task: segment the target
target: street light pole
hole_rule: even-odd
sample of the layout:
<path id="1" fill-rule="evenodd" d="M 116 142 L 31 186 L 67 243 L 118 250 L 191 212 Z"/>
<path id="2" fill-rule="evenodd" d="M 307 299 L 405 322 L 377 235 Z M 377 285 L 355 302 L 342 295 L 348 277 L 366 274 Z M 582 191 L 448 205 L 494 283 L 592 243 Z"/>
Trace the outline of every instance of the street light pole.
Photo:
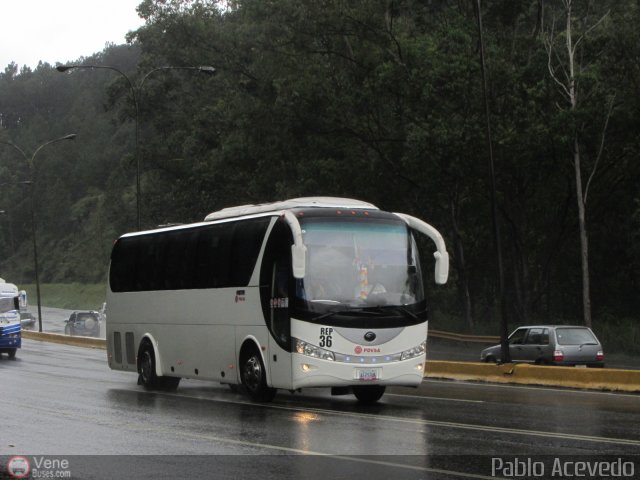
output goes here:
<path id="1" fill-rule="evenodd" d="M 104 69 L 111 70 L 116 72 L 126 79 L 129 86 L 135 109 L 135 143 L 136 177 L 136 226 L 137 230 L 141 230 L 141 182 L 139 136 L 139 103 L 138 99 L 145 81 L 152 73 L 164 70 L 194 70 L 203 73 L 212 75 L 216 73 L 216 69 L 211 66 L 166 66 L 155 68 L 145 74 L 138 86 L 136 88 L 131 80 L 126 74 L 116 67 L 101 65 L 58 65 L 55 70 L 62 73 L 74 69 Z"/>
<path id="2" fill-rule="evenodd" d="M 69 134 L 52 140 L 51 140 L 37 147 L 30 159 L 21 148 L 11 142 L 0 141 L 0 143 L 11 146 L 20 152 L 27 164 L 29 180 L 20 183 L 31 185 L 31 194 L 30 211 L 33 248 L 34 266 L 35 274 L 38 320 L 39 332 L 42 332 L 42 323 L 41 300 L 39 272 L 38 254 L 35 215 L 35 194 L 33 186 L 33 169 L 35 157 L 41 149 L 48 145 L 65 140 L 74 140 L 77 134 Z"/>
<path id="3" fill-rule="evenodd" d="M 496 254 L 497 279 L 498 287 L 498 300 L 500 311 L 500 329 L 501 363 L 511 363 L 511 358 L 508 340 L 508 314 L 506 306 L 503 266 L 502 250 L 498 217 L 496 180 L 493 148 L 487 85 L 482 18 L 481 0 L 476 0 L 474 6 L 478 30 L 479 50 L 485 120 L 485 130 L 488 149 L 488 156 L 491 192 L 491 211 L 495 252 Z"/>

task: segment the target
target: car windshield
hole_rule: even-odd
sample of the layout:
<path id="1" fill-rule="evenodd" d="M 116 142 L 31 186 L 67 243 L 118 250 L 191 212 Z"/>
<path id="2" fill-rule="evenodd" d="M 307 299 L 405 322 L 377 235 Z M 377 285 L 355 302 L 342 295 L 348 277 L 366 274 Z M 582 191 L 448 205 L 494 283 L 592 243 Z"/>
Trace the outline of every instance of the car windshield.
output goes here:
<path id="1" fill-rule="evenodd" d="M 349 218 L 342 219 L 317 217 L 302 220 L 303 237 L 307 250 L 305 278 L 298 285 L 297 296 L 306 301 L 310 309 L 315 310 L 312 305 L 340 305 L 350 307 L 368 307 L 412 305 L 422 300 L 424 296 L 417 251 L 414 240 L 406 224 L 399 219 Z"/>
<path id="2" fill-rule="evenodd" d="M 560 328 L 556 329 L 557 344 L 566 345 L 599 344 L 594 335 L 586 328 Z"/>

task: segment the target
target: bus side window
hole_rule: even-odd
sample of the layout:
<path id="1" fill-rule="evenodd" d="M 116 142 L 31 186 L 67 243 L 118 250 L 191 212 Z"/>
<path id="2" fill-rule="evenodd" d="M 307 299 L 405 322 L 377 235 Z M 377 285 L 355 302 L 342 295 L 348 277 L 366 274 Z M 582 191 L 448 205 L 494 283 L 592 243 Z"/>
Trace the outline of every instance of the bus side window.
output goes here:
<path id="1" fill-rule="evenodd" d="M 231 253 L 231 263 L 233 267 L 230 274 L 231 286 L 247 286 L 254 271 L 267 228 L 270 221 L 268 218 L 259 218 L 239 222 L 234 226 Z"/>
<path id="2" fill-rule="evenodd" d="M 290 351 L 290 319 L 289 314 L 291 306 L 293 286 L 291 268 L 291 246 L 293 242 L 290 229 L 284 221 L 278 220 L 273 226 L 266 244 L 260 270 L 260 294 L 265 322 L 269 329 L 270 333 L 275 340 L 283 349 Z"/>
<path id="3" fill-rule="evenodd" d="M 231 235 L 224 231 L 228 228 L 224 225 L 213 225 L 200 231 L 197 244 L 195 278 L 195 288 L 216 288 L 229 286 L 230 252 Z"/>
<path id="4" fill-rule="evenodd" d="M 282 344 L 287 344 L 290 334 L 289 309 L 289 271 L 287 262 L 281 260 L 273 264 L 273 278 L 271 302 L 271 329 L 275 338 Z"/>

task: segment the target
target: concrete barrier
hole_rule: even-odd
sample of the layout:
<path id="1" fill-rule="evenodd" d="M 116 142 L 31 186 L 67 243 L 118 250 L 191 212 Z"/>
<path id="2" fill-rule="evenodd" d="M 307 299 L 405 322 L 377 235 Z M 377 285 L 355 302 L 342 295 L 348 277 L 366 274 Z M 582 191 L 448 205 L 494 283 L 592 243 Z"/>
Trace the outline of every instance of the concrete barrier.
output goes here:
<path id="1" fill-rule="evenodd" d="M 61 334 L 29 331 L 24 329 L 22 332 L 22 337 L 24 338 L 55 343 L 72 345 L 91 348 L 106 349 L 106 340 L 97 338 L 76 336 L 72 336 Z"/>
<path id="2" fill-rule="evenodd" d="M 438 378 L 511 384 L 551 386 L 612 391 L 640 392 L 640 370 L 633 370 L 540 366 L 525 364 L 495 364 L 468 362 L 433 361 L 426 362 L 425 378 Z M 22 331 L 23 338 L 91 348 L 106 349 L 106 340 L 88 337 L 80 337 L 51 333 Z"/>
<path id="3" fill-rule="evenodd" d="M 640 392 L 640 370 L 631 370 L 545 366 L 538 366 L 526 364 L 505 364 L 501 365 L 467 362 L 427 361 L 425 377 L 500 383 L 549 386 L 613 391 Z"/>

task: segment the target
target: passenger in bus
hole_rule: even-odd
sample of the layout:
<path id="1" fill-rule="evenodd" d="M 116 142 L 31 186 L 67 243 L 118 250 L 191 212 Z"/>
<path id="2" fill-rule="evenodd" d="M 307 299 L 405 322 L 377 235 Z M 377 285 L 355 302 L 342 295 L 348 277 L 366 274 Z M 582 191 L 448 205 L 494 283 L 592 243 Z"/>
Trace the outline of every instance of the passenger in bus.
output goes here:
<path id="1" fill-rule="evenodd" d="M 353 273 L 352 260 L 344 253 L 338 249 L 333 247 L 318 247 L 310 249 L 308 275 L 304 278 L 305 293 L 308 300 L 327 300 L 340 301 L 350 297 L 350 290 L 344 287 L 348 286 L 348 277 L 353 277 Z"/>

